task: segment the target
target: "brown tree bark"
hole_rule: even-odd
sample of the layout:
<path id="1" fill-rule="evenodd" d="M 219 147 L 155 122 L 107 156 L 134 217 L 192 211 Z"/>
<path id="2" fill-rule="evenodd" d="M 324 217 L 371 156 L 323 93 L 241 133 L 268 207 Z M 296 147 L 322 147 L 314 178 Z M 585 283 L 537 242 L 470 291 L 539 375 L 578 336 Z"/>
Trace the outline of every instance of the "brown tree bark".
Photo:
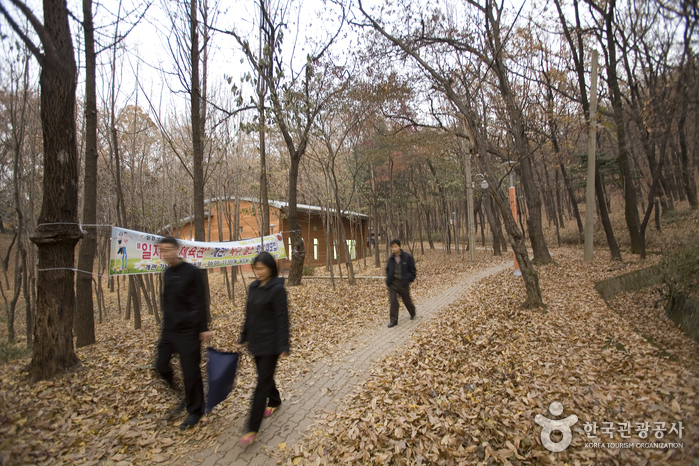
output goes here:
<path id="1" fill-rule="evenodd" d="M 85 89 L 86 93 L 85 108 L 85 161 L 82 223 L 88 225 L 85 235 L 80 243 L 78 259 L 78 270 L 81 270 L 76 277 L 76 318 L 74 327 L 77 348 L 95 343 L 94 312 L 92 285 L 92 274 L 95 254 L 97 245 L 96 214 L 97 188 L 97 115 L 95 73 L 96 65 L 96 56 L 94 44 L 94 30 L 92 14 L 92 0 L 83 0 L 83 27 L 85 39 L 85 60 L 86 72 Z"/>
<path id="2" fill-rule="evenodd" d="M 265 101 L 268 89 L 268 81 L 272 78 L 273 70 L 273 58 L 275 47 L 275 29 L 271 27 L 265 20 L 269 9 L 269 0 L 260 0 L 260 39 L 258 55 L 265 62 L 258 68 L 258 80 L 257 84 L 259 124 L 258 135 L 259 133 L 260 155 L 260 196 L 262 224 L 261 227 L 261 236 L 266 236 L 270 234 L 270 216 L 267 175 L 266 152 L 266 114 Z"/>
<path id="3" fill-rule="evenodd" d="M 204 194 L 204 187 L 205 183 L 203 166 L 204 152 L 202 137 L 203 137 L 205 120 L 202 116 L 201 84 L 199 71 L 200 61 L 200 56 L 197 8 L 197 0 L 190 0 L 190 46 L 191 80 L 190 105 L 192 129 L 193 181 L 194 235 L 196 241 L 206 241 Z M 201 270 L 202 278 L 204 283 L 207 302 L 206 307 L 207 321 L 211 321 L 208 270 Z"/>
<path id="4" fill-rule="evenodd" d="M 65 0 L 43 0 L 43 25 L 36 19 L 28 8 L 22 4 L 16 4 L 29 19 L 43 43 L 43 54 L 33 44 L 27 42 L 40 63 L 41 114 L 44 156 L 43 200 L 37 228 L 31 239 L 38 247 L 37 305 L 32 358 L 29 368 L 30 381 L 34 382 L 50 378 L 79 362 L 73 348 L 73 315 L 75 307 L 74 276 L 74 247 L 82 235 L 77 225 L 78 189 L 78 172 L 75 117 L 76 73 L 74 53 L 68 19 L 68 10 Z"/>
<path id="5" fill-rule="evenodd" d="M 509 204 L 502 193 L 497 191 L 491 182 L 489 186 L 489 191 L 494 201 L 503 215 L 506 229 L 520 269 L 527 293 L 527 297 L 520 307 L 527 309 L 540 308 L 547 308 L 543 301 L 539 284 L 538 274 L 529 258 L 522 231 L 516 223 L 511 214 L 506 214 L 509 210 Z"/>
<path id="6" fill-rule="evenodd" d="M 680 111 L 680 117 L 678 121 L 678 132 L 680 151 L 681 172 L 684 189 L 691 208 L 695 211 L 699 205 L 697 198 L 697 189 L 694 174 L 695 170 L 692 166 L 688 148 L 686 124 L 687 120 L 689 95 L 688 97 L 686 86 L 682 86 L 681 91 L 683 95 Z"/>
<path id="7" fill-rule="evenodd" d="M 492 62 L 493 69 L 498 79 L 499 88 L 507 109 L 508 119 L 520 165 L 521 180 L 529 215 L 526 221 L 533 252 L 533 262 L 539 264 L 547 264 L 553 261 L 546 244 L 542 226 L 541 200 L 538 187 L 535 180 L 528 137 L 525 132 L 525 123 L 521 109 L 516 104 L 503 61 L 503 47 L 500 36 L 500 24 L 493 13 L 492 3 L 486 3 L 485 13 L 490 23 Z"/>
<path id="8" fill-rule="evenodd" d="M 608 10 L 604 14 L 608 63 L 607 64 L 608 83 L 611 91 L 611 98 L 617 141 L 619 169 L 623 179 L 623 188 L 625 204 L 625 218 L 631 241 L 631 252 L 645 257 L 645 239 L 641 232 L 641 228 L 636 190 L 633 179 L 626 138 L 626 132 L 621 91 L 617 71 L 616 41 L 614 35 L 615 27 L 614 18 L 616 6 L 616 0 L 610 0 Z"/>
<path id="9" fill-rule="evenodd" d="M 12 74 L 12 90 L 9 101 L 11 136 L 11 141 L 13 156 L 12 178 L 13 182 L 14 205 L 17 218 L 17 227 L 5 259 L 2 265 L 6 281 L 9 280 L 7 274 L 8 263 L 13 244 L 16 244 L 14 267 L 14 292 L 9 304 L 5 298 L 7 333 L 7 339 L 11 344 L 15 342 L 15 331 L 14 324 L 17 304 L 23 285 L 25 300 L 28 296 L 27 279 L 29 272 L 27 268 L 27 254 L 25 246 L 25 214 L 22 200 L 23 196 L 22 183 L 24 145 L 27 122 L 26 118 L 27 114 L 29 93 L 29 56 L 24 56 L 23 61 L 23 72 L 19 75 Z M 30 324 L 27 333 L 32 328 Z M 27 311 L 31 312 L 30 306 Z"/>
<path id="10" fill-rule="evenodd" d="M 578 80 L 578 85 L 580 93 L 585 120 L 589 122 L 590 108 L 585 80 L 584 45 L 578 5 L 578 0 L 573 0 L 575 15 L 577 37 L 573 38 L 562 10 L 559 0 L 554 0 L 567 42 L 570 48 Z M 595 191 L 599 208 L 599 215 L 606 237 L 612 258 L 616 260 L 621 260 L 621 254 L 613 232 L 603 184 L 600 177 L 599 164 L 595 160 Z M 569 195 L 572 206 L 577 215 L 578 227 L 582 232 L 582 224 L 577 207 L 577 202 L 562 161 L 559 157 L 560 166 Z"/>
<path id="11" fill-rule="evenodd" d="M 495 211 L 491 194 L 486 194 L 487 198 L 483 204 L 487 220 L 490 226 L 493 245 L 493 254 L 496 256 L 502 256 L 501 240 L 502 236 L 500 220 Z"/>

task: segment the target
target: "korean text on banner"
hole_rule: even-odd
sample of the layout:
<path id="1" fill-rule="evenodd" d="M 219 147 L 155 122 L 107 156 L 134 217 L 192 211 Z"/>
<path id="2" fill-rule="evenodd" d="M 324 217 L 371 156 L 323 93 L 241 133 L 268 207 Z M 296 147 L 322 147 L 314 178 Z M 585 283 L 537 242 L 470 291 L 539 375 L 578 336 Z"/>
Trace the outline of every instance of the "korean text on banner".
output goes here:
<path id="1" fill-rule="evenodd" d="M 247 240 L 232 242 L 202 242 L 179 240 L 179 256 L 184 260 L 202 269 L 223 267 L 250 264 L 256 255 L 261 252 L 262 247 L 276 259 L 287 258 L 282 235 L 277 234 Z M 161 258 L 159 244 L 162 236 L 135 231 L 116 227 L 112 227 L 112 231 L 109 275 L 124 275 L 163 272 L 169 265 Z"/>

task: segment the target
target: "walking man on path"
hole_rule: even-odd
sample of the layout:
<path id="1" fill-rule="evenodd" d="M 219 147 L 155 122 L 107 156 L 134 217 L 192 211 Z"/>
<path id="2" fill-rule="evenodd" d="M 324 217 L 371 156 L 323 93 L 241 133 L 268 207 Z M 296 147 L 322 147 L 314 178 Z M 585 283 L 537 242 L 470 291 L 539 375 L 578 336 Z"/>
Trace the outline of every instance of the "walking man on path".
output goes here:
<path id="1" fill-rule="evenodd" d="M 205 404 L 202 378 L 200 366 L 201 360 L 201 341 L 208 340 L 211 336 L 207 323 L 205 286 L 199 268 L 184 261 L 178 256 L 179 246 L 177 240 L 172 237 L 164 237 L 160 243 L 161 257 L 171 266 L 165 271 L 162 300 L 163 320 L 162 334 L 158 346 L 156 369 L 170 387 L 174 388 L 173 370 L 170 363 L 173 353 L 179 353 L 185 387 L 185 406 L 189 415 L 180 426 L 181 431 L 196 425 L 203 415 Z"/>
<path id="2" fill-rule="evenodd" d="M 400 241 L 397 239 L 391 240 L 391 247 L 392 255 L 389 257 L 386 268 L 386 283 L 389 290 L 390 306 L 390 321 L 387 327 L 392 328 L 398 324 L 398 315 L 399 309 L 398 296 L 399 294 L 411 317 L 411 320 L 415 319 L 416 315 L 415 307 L 411 298 L 409 289 L 410 285 L 416 278 L 416 271 L 414 259 L 412 255 L 402 250 Z"/>

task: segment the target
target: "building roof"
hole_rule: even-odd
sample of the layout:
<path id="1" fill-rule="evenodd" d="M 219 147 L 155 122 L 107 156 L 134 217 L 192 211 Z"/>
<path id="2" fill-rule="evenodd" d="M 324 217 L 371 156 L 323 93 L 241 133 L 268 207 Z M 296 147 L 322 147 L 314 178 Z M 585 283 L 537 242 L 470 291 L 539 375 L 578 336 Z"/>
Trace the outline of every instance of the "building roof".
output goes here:
<path id="1" fill-rule="evenodd" d="M 297 203 L 297 209 L 302 212 L 317 212 L 319 213 L 325 211 L 326 209 L 322 207 Z M 269 205 L 285 211 L 288 206 L 288 202 L 282 201 L 270 200 Z M 369 215 L 351 211 L 343 211 L 342 215 L 346 217 L 357 217 L 365 219 L 369 219 Z M 235 200 L 235 196 L 228 196 L 230 197 L 208 199 L 203 202 L 207 205 L 212 202 L 216 202 L 226 200 Z M 258 199 L 244 197 L 240 197 L 240 201 L 246 201 L 254 203 L 261 203 Z M 334 213 L 336 209 L 330 208 L 329 211 Z"/>
<path id="2" fill-rule="evenodd" d="M 315 206 L 303 204 L 297 204 L 298 212 L 319 213 L 323 212 L 325 208 L 319 206 Z M 236 197 L 232 196 L 207 199 L 203 203 L 206 206 L 213 202 L 226 201 L 234 201 Z M 268 205 L 285 211 L 289 204 L 283 201 L 270 200 Z M 350 211 L 343 211 L 342 214 L 345 217 L 356 217 L 364 219 L 370 219 L 368 215 Z M 180 225 L 184 225 L 194 220 L 194 216 L 189 216 L 182 219 L 178 222 Z M 240 197 L 240 201 L 245 201 L 253 203 L 259 203 L 261 202 L 257 199 L 245 197 Z M 160 233 L 171 230 L 172 225 L 168 224 L 160 230 Z M 204 217 L 207 218 L 214 215 L 210 212 L 204 212 Z M 330 208 L 329 211 L 334 213 L 335 209 Z"/>

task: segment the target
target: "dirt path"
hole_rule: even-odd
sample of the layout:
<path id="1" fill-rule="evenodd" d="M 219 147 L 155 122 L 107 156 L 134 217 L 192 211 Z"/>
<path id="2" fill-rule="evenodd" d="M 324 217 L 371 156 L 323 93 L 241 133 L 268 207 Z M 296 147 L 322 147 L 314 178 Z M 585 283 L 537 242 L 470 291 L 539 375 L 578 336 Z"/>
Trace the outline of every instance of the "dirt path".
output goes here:
<path id="1" fill-rule="evenodd" d="M 320 361 L 304 378 L 299 381 L 285 394 L 287 398 L 281 408 L 269 419 L 264 421 L 256 442 L 245 450 L 236 444 L 243 431 L 245 418 L 240 419 L 221 435 L 216 445 L 200 452 L 192 457 L 178 459 L 173 463 L 184 465 L 200 464 L 206 466 L 221 465 L 258 465 L 277 464 L 271 454 L 280 448 L 290 448 L 303 437 L 305 431 L 317 415 L 326 411 L 334 411 L 342 404 L 342 399 L 367 379 L 374 363 L 398 349 L 407 342 L 420 324 L 435 317 L 439 311 L 457 300 L 474 284 L 481 279 L 506 269 L 509 265 L 505 264 L 490 267 L 472 274 L 463 282 L 453 286 L 438 297 L 417 302 L 417 318 L 412 322 L 402 306 L 398 326 L 390 329 L 384 326 L 376 328 L 374 332 L 357 338 L 348 343 L 348 353 L 338 360 L 330 362 Z"/>

